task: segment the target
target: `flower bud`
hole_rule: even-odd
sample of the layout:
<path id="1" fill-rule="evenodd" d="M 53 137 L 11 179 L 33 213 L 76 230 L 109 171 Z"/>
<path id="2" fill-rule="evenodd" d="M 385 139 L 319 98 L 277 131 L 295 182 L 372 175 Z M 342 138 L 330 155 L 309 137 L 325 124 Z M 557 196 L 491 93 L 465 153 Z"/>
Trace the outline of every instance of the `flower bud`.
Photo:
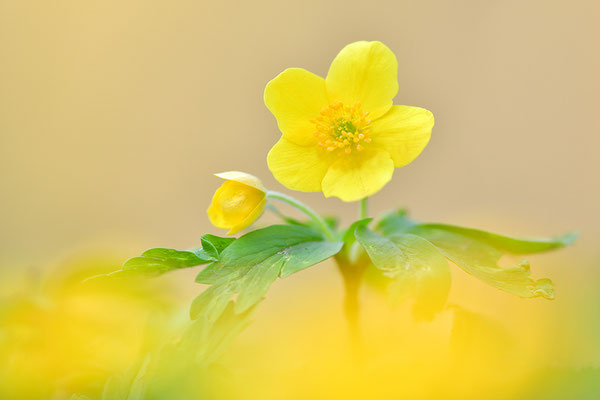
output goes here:
<path id="1" fill-rule="evenodd" d="M 214 175 L 226 180 L 217 190 L 213 197 L 212 202 L 207 211 L 209 219 L 214 226 L 224 229 L 229 229 L 228 234 L 234 234 L 246 228 L 259 218 L 262 214 L 265 208 L 267 202 L 266 195 L 266 190 L 260 180 L 254 176 L 243 172 L 235 171 L 230 171 Z"/>

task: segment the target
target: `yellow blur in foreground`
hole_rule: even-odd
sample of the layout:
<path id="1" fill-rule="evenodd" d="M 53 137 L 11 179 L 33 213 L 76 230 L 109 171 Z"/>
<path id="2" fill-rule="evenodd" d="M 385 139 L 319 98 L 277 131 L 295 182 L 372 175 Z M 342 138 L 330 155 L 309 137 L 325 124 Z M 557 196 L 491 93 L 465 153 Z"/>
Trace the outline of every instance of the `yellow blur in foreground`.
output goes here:
<path id="1" fill-rule="evenodd" d="M 102 272 L 84 261 L 48 279 L 41 289 L 33 285 L 21 285 L 13 296 L 2 302 L 0 341 L 0 398 L 15 400 L 212 399 L 218 400 L 393 399 L 495 399 L 502 400 L 595 399 L 600 390 L 600 370 L 591 362 L 598 338 L 581 336 L 586 331 L 597 331 L 600 324 L 588 303 L 581 303 L 575 292 L 591 293 L 592 285 L 578 284 L 578 290 L 564 291 L 556 302 L 527 301 L 499 292 L 483 291 L 480 282 L 458 273 L 449 306 L 429 321 L 414 321 L 409 303 L 393 307 L 375 286 L 364 286 L 361 297 L 361 346 L 352 348 L 340 303 L 343 295 L 333 263 L 326 263 L 298 275 L 296 279 L 280 280 L 253 316 L 254 323 L 238 325 L 231 316 L 218 322 L 219 330 L 210 336 L 176 308 L 168 286 L 179 273 L 141 281 L 97 280 L 81 284 L 84 277 Z M 598 295 L 588 295 L 585 300 L 598 304 Z M 220 346 L 218 357 L 211 353 Z M 245 329 L 235 340 L 236 332 Z"/>
<path id="2" fill-rule="evenodd" d="M 254 176 L 249 174 L 237 171 L 230 171 L 214 175 L 226 180 L 213 196 L 212 202 L 207 211 L 211 223 L 218 228 L 229 229 L 227 233 L 231 235 L 237 233 L 246 228 L 259 218 L 263 212 L 267 203 L 266 194 L 266 190 L 260 180 Z"/>
<path id="3" fill-rule="evenodd" d="M 0 298 L 0 398 L 9 400 L 69 399 L 72 393 L 86 393 L 99 399 L 105 382 L 110 376 L 128 368 L 140 354 L 154 348 L 161 338 L 177 326 L 174 311 L 174 297 L 165 280 L 123 281 L 98 279 L 87 283 L 82 282 L 90 276 L 114 270 L 115 260 L 86 257 L 47 271 L 48 276 L 38 277 L 40 270 L 30 271 L 32 276 L 26 276 L 26 282 L 19 284 L 16 276 L 2 281 L 5 291 Z"/>
<path id="4" fill-rule="evenodd" d="M 597 345 L 597 339 L 575 340 L 586 331 L 598 330 L 598 317 L 591 317 L 592 308 L 579 302 L 582 313 L 573 314 L 577 290 L 570 292 L 563 290 L 560 299 L 553 302 L 529 301 L 483 290 L 478 283 L 470 277 L 457 274 L 450 305 L 430 321 L 416 321 L 412 316 L 410 303 L 395 308 L 374 288 L 363 288 L 361 299 L 361 313 L 362 345 L 359 351 L 351 351 L 346 324 L 341 313 L 341 290 L 336 291 L 335 271 L 331 265 L 331 273 L 309 270 L 299 285 L 282 281 L 277 291 L 262 304 L 254 323 L 239 339 L 228 356 L 227 361 L 237 380 L 220 388 L 226 399 L 429 399 L 433 400 L 460 399 L 511 400 L 596 399 L 600 392 L 600 371 L 597 356 L 594 364 L 580 358 Z M 309 286 L 311 295 L 309 300 L 306 295 Z"/>

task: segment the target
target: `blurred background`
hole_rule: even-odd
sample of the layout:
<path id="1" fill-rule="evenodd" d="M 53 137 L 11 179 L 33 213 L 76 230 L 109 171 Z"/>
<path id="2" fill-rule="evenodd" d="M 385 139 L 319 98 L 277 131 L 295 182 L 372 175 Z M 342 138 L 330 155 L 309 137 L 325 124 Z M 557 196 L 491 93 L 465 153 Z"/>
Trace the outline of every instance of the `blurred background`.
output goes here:
<path id="1" fill-rule="evenodd" d="M 531 258 L 534 278 L 549 277 L 556 283 L 556 301 L 522 300 L 494 290 L 459 271 L 454 271 L 451 300 L 511 328 L 529 353 L 520 356 L 539 361 L 539 367 L 594 372 L 600 362 L 598 296 L 600 249 L 600 156 L 600 77 L 600 54 L 598 50 L 600 3 L 593 1 L 296 1 L 104 1 L 100 2 L 0 0 L 0 295 L 9 296 L 24 289 L 23 282 L 60 271 L 87 256 L 117 267 L 126 259 L 152 247 L 188 248 L 197 245 L 203 233 L 223 234 L 209 224 L 205 211 L 220 181 L 212 173 L 239 169 L 259 176 L 268 188 L 284 191 L 268 171 L 265 155 L 281 134 L 262 100 L 264 85 L 286 67 L 302 67 L 324 77 L 332 59 L 344 45 L 357 40 L 381 40 L 398 56 L 400 89 L 394 103 L 428 108 L 437 118 L 430 144 L 414 163 L 395 172 L 394 179 L 371 202 L 372 213 L 406 206 L 415 219 L 466 225 L 519 236 L 552 236 L 575 230 L 581 234 L 575 246 L 550 254 Z M 316 324 L 309 313 L 317 307 L 329 322 L 328 310 L 341 320 L 342 287 L 333 265 L 326 264 L 276 284 L 240 345 L 257 346 L 262 331 L 283 335 L 295 324 Z M 345 224 L 356 218 L 357 206 L 314 193 L 296 195 L 323 213 L 341 213 Z M 190 273 L 173 278 L 182 287 L 177 296 L 185 306 L 197 291 Z M 275 323 L 294 309 L 294 323 Z M 319 307 L 325 295 L 332 307 Z M 395 332 L 389 325 L 377 332 Z"/>

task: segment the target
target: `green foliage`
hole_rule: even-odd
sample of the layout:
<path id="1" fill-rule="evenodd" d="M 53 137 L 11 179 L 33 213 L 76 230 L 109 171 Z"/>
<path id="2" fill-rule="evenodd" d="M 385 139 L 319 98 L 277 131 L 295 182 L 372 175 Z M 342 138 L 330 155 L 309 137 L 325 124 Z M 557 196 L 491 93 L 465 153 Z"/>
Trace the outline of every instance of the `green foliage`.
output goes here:
<path id="1" fill-rule="evenodd" d="M 397 233 L 403 232 L 410 227 L 416 223 L 407 218 L 407 211 L 404 209 L 400 209 L 386 214 L 378 221 L 375 227 L 376 230 L 385 236 L 388 236 Z"/>
<path id="2" fill-rule="evenodd" d="M 342 235 L 342 240 L 348 248 L 354 244 L 356 240 L 355 232 L 358 228 L 367 226 L 374 218 L 365 218 L 356 221 L 350 225 Z"/>
<path id="3" fill-rule="evenodd" d="M 227 237 L 221 237 L 214 235 L 210 234 L 206 234 L 201 237 L 202 249 L 208 256 L 213 258 L 215 261 L 219 259 L 220 255 L 223 251 L 228 246 L 235 241 L 235 238 Z"/>
<path id="4" fill-rule="evenodd" d="M 193 267 L 214 262 L 219 260 L 221 254 L 235 239 L 206 234 L 201 237 L 201 241 L 202 247 L 198 249 L 187 251 L 164 248 L 154 248 L 143 252 L 141 256 L 133 257 L 125 262 L 122 269 L 108 275 L 112 277 L 133 277 L 141 275 L 152 276 L 157 276 L 174 270 Z M 105 275 L 97 277 L 106 277 Z"/>
<path id="5" fill-rule="evenodd" d="M 211 384 L 215 378 L 214 367 L 217 359 L 237 335 L 249 325 L 251 316 L 254 309 L 252 308 L 243 313 L 234 313 L 234 302 L 229 302 L 220 316 L 210 324 L 203 320 L 190 321 L 181 334 L 177 335 L 175 339 L 149 352 L 143 352 L 137 360 L 124 372 L 110 377 L 104 385 L 102 400 L 143 400 L 207 398 L 217 398 L 211 391 Z"/>
<path id="6" fill-rule="evenodd" d="M 498 289 L 523 297 L 536 297 L 553 298 L 552 282 L 548 279 L 532 280 L 529 265 L 526 261 L 509 268 L 498 267 L 498 262 L 504 254 L 528 254 L 552 250 L 571 243 L 577 237 L 572 234 L 553 239 L 519 239 L 464 227 L 440 224 L 421 224 L 408 218 L 405 210 L 388 213 L 376 223 L 373 230 L 368 228 L 372 218 L 359 219 L 344 230 L 336 230 L 338 219 L 329 219 L 326 223 L 339 241 L 325 240 L 322 224 L 298 221 L 281 215 L 288 224 L 271 226 L 253 231 L 237 239 L 206 234 L 201 237 L 202 248 L 188 251 L 161 248 L 151 249 L 127 261 L 121 270 L 110 275 L 159 275 L 172 270 L 208 264 L 196 277 L 196 282 L 211 285 L 193 300 L 189 314 L 204 327 L 213 325 L 227 314 L 240 315 L 248 313 L 261 301 L 275 280 L 289 276 L 336 255 L 340 264 L 360 268 L 372 264 L 386 287 L 390 298 L 395 302 L 414 299 L 413 310 L 417 317 L 430 318 L 444 307 L 450 289 L 450 274 L 448 260 L 482 281 Z"/>
<path id="7" fill-rule="evenodd" d="M 187 268 L 212 262 L 216 259 L 201 250 L 195 252 L 189 251 L 185 251 L 163 248 L 155 248 L 146 251 L 140 256 L 131 258 L 124 263 L 123 268 L 124 271 L 133 271 L 145 274 L 154 275 L 159 275 L 177 269 Z"/>
<path id="8" fill-rule="evenodd" d="M 474 229 L 442 224 L 419 224 L 407 218 L 406 213 L 402 211 L 386 215 L 376 226 L 379 232 L 394 241 L 398 237 L 408 234 L 416 235 L 432 244 L 442 255 L 467 272 L 495 288 L 523 297 L 543 297 L 551 300 L 554 296 L 551 280 L 546 279 L 534 280 L 530 277 L 529 263 L 525 261 L 513 267 L 503 268 L 498 266 L 499 259 L 505 254 L 531 254 L 559 248 L 573 242 L 576 237 L 575 233 L 552 239 L 519 239 Z"/>
<path id="9" fill-rule="evenodd" d="M 388 287 L 392 300 L 399 302 L 410 297 L 415 299 L 414 308 L 415 315 L 419 317 L 430 318 L 442 309 L 446 301 L 450 287 L 450 273 L 448 263 L 442 254 L 428 241 L 418 236 L 411 234 L 399 234 L 395 236 L 387 237 L 378 235 L 363 225 L 356 230 L 356 237 L 358 241 L 364 248 L 375 266 L 392 279 Z"/>
<path id="10" fill-rule="evenodd" d="M 513 267 L 502 268 L 498 266 L 498 262 L 505 252 L 499 249 L 502 243 L 497 243 L 495 247 L 483 241 L 477 240 L 471 237 L 437 228 L 425 225 L 412 227 L 410 231 L 432 242 L 448 259 L 471 275 L 496 288 L 522 297 L 536 297 L 540 296 L 551 300 L 554 296 L 551 280 L 546 279 L 534 280 L 530 277 L 530 269 L 529 264 L 526 260 Z M 537 242 L 521 241 L 520 245 L 523 249 L 531 242 L 532 254 L 538 247 Z"/>
<path id="11" fill-rule="evenodd" d="M 443 224 L 422 224 L 414 229 L 434 230 L 438 230 L 461 235 L 480 242 L 510 254 L 532 254 L 556 249 L 573 243 L 576 239 L 578 235 L 575 233 L 571 233 L 555 238 L 540 238 L 534 239 L 514 238 L 475 229 Z"/>
<path id="12" fill-rule="evenodd" d="M 286 224 L 304 226 L 309 227 L 318 231 L 320 228 L 313 219 L 303 220 L 299 220 L 285 215 L 280 212 L 276 207 L 269 203 L 268 203 L 266 207 L 280 217 Z M 339 225 L 339 218 L 335 216 L 324 216 L 323 220 L 328 227 L 333 230 L 337 229 Z"/>
<path id="13" fill-rule="evenodd" d="M 338 253 L 343 246 L 342 242 L 326 242 L 321 235 L 308 227 L 299 225 L 274 225 L 251 232 L 241 237 L 224 250 L 219 261 L 210 265 L 200 272 L 196 278 L 196 282 L 213 285 L 198 296 L 193 302 L 190 313 L 193 319 L 201 316 L 209 320 L 214 320 L 219 317 L 233 295 L 238 294 L 234 312 L 242 313 L 259 302 L 277 277 L 285 277 L 318 263 Z"/>

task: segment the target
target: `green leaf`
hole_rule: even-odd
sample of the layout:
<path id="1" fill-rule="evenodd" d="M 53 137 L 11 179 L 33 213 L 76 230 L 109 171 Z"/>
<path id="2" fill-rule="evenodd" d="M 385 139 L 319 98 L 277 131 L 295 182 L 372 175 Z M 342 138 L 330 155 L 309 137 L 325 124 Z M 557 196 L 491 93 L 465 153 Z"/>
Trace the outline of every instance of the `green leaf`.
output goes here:
<path id="1" fill-rule="evenodd" d="M 522 254 L 524 252 L 534 252 L 547 250 L 562 246 L 563 242 L 558 241 L 528 240 L 513 239 L 503 236 L 462 228 L 454 230 L 450 230 L 445 227 L 431 224 L 414 226 L 409 232 L 419 235 L 434 244 L 448 259 L 471 275 L 496 288 L 523 297 L 543 297 L 549 299 L 555 298 L 551 281 L 547 279 L 533 280 L 530 276 L 530 267 L 528 262 L 524 261 L 518 265 L 506 268 L 502 268 L 497 265 L 504 253 Z"/>
<path id="2" fill-rule="evenodd" d="M 122 271 L 134 271 L 152 275 L 159 275 L 173 270 L 191 267 L 208 263 L 215 260 L 210 257 L 197 252 L 185 251 L 163 248 L 156 248 L 145 251 L 141 256 L 131 258 L 124 263 Z"/>
<path id="3" fill-rule="evenodd" d="M 518 238 L 514 238 L 484 231 L 476 229 L 444 224 L 420 224 L 413 229 L 437 230 L 441 230 L 462 235 L 486 244 L 502 251 L 513 254 L 530 254 L 552 250 L 571 244 L 575 241 L 578 235 L 575 233 L 571 233 L 555 238 L 538 238 L 532 239 Z"/>
<path id="4" fill-rule="evenodd" d="M 372 218 L 365 218 L 356 221 L 349 226 L 342 236 L 342 240 L 348 248 L 353 245 L 356 240 L 355 232 L 358 228 L 366 226 L 374 219 Z"/>
<path id="5" fill-rule="evenodd" d="M 556 249 L 573 243 L 577 236 L 574 232 L 560 237 L 547 239 L 528 239 L 514 238 L 480 230 L 451 225 L 439 224 L 418 224 L 407 217 L 405 212 L 401 211 L 389 214 L 382 218 L 376 226 L 376 230 L 386 236 L 392 237 L 400 234 L 411 233 L 422 237 L 434 244 L 448 259 L 472 275 L 494 287 L 522 297 L 544 297 L 550 299 L 554 297 L 551 280 L 546 279 L 536 280 L 530 279 L 530 272 L 529 263 L 525 261 L 516 266 L 508 268 L 502 268 L 497 265 L 500 258 L 505 254 L 532 254 Z"/>
<path id="6" fill-rule="evenodd" d="M 287 225 L 275 225 L 253 231 L 241 237 L 224 250 L 219 261 L 206 268 L 197 275 L 196 279 L 197 283 L 213 284 L 243 276 L 253 267 L 259 264 L 282 250 L 301 243 L 323 241 L 323 237 L 318 233 L 308 227 Z"/>
<path id="7" fill-rule="evenodd" d="M 327 216 L 324 216 L 323 218 L 325 222 L 332 230 L 336 230 L 338 228 L 339 224 L 339 218 L 336 216 L 331 215 Z M 317 228 L 318 228 L 315 223 L 311 220 L 312 221 L 311 226 Z"/>
<path id="8" fill-rule="evenodd" d="M 220 255 L 226 247 L 228 247 L 236 238 L 221 237 L 214 235 L 210 234 L 206 234 L 201 237 L 202 250 L 211 257 L 217 260 L 220 258 Z"/>
<path id="9" fill-rule="evenodd" d="M 235 313 L 235 302 L 229 301 L 226 305 L 217 319 L 206 323 L 206 320 L 198 319 L 192 321 L 189 327 L 178 344 L 177 352 L 184 358 L 193 359 L 195 363 L 200 363 L 206 366 L 212 365 L 231 341 L 244 329 L 250 324 L 250 318 L 256 307 L 252 307 L 242 313 Z M 185 374 L 186 367 L 181 369 L 180 377 L 175 376 L 175 382 L 180 382 L 181 374 Z M 167 363 L 166 368 L 172 368 L 173 363 Z"/>
<path id="10" fill-rule="evenodd" d="M 244 312 L 262 300 L 263 297 L 267 292 L 271 285 L 278 277 L 286 261 L 285 257 L 272 256 L 259 265 L 250 269 L 240 282 L 238 283 L 239 292 L 234 309 L 236 313 Z M 244 285 L 241 288 L 239 285 Z"/>
<path id="11" fill-rule="evenodd" d="M 306 220 L 299 220 L 288 216 L 279 211 L 272 203 L 268 203 L 265 207 L 284 220 L 287 224 L 304 226 L 312 228 L 320 232 L 321 227 L 312 219 Z M 326 224 L 331 230 L 335 231 L 339 225 L 339 217 L 332 215 L 323 217 L 323 219 Z"/>
<path id="12" fill-rule="evenodd" d="M 395 234 L 406 232 L 409 228 L 416 224 L 415 222 L 408 218 L 407 210 L 402 209 L 389 213 L 383 216 L 377 223 L 374 230 L 385 236 L 389 236 Z"/>
<path id="13" fill-rule="evenodd" d="M 306 242 L 295 245 L 282 251 L 285 253 L 285 262 L 281 270 L 280 278 L 285 278 L 293 274 L 325 260 L 331 257 L 339 252 L 343 246 L 343 242 L 337 242 L 320 241 L 316 242 Z"/>
<path id="14" fill-rule="evenodd" d="M 222 314 L 233 295 L 239 290 L 239 281 L 233 281 L 228 284 L 213 285 L 206 289 L 192 301 L 190 309 L 190 316 L 193 320 L 201 316 L 210 324 L 218 319 L 221 314 Z"/>
<path id="15" fill-rule="evenodd" d="M 415 299 L 413 310 L 418 317 L 430 318 L 442 309 L 447 299 L 450 287 L 450 273 L 448 263 L 442 254 L 428 241 L 418 236 L 411 234 L 400 234 L 389 238 L 381 236 L 363 226 L 356 229 L 356 238 L 366 251 L 375 266 L 394 280 L 388 285 L 388 290 L 392 299 L 398 302 L 410 297 Z"/>
<path id="16" fill-rule="evenodd" d="M 308 227 L 293 225 L 275 225 L 248 233 L 235 241 L 223 251 L 219 261 L 210 265 L 198 274 L 196 282 L 214 285 L 201 293 L 194 301 L 190 312 L 193 319 L 203 314 L 205 318 L 213 320 L 220 315 L 233 295 L 238 294 L 234 312 L 242 313 L 260 301 L 278 276 L 285 277 L 322 261 L 336 254 L 344 243 L 324 241 L 321 235 Z"/>

